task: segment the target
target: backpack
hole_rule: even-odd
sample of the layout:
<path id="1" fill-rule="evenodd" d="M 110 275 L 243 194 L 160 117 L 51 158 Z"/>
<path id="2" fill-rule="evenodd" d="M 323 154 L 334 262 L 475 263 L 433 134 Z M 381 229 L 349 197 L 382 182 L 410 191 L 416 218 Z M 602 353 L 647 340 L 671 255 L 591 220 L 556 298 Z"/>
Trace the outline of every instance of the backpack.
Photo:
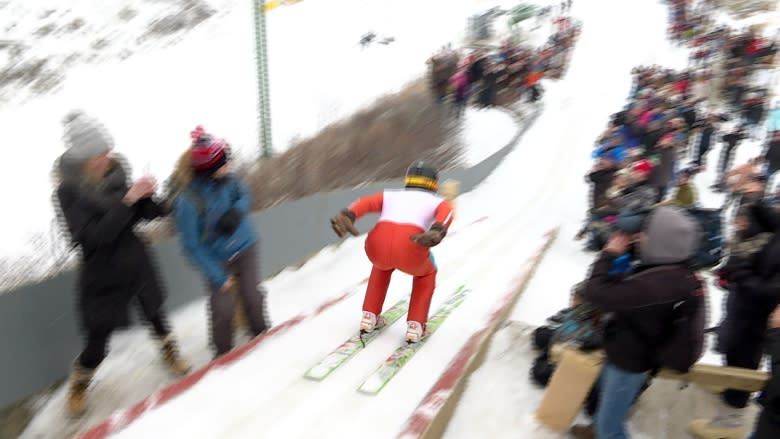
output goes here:
<path id="1" fill-rule="evenodd" d="M 705 285 L 697 275 L 690 273 L 696 284 L 689 297 L 679 302 L 674 305 L 674 317 L 663 338 L 664 342 L 657 346 L 656 353 L 656 371 L 662 367 L 681 373 L 687 373 L 692 366 L 697 362 L 703 353 L 704 345 L 704 337 L 706 326 L 706 306 Z"/>

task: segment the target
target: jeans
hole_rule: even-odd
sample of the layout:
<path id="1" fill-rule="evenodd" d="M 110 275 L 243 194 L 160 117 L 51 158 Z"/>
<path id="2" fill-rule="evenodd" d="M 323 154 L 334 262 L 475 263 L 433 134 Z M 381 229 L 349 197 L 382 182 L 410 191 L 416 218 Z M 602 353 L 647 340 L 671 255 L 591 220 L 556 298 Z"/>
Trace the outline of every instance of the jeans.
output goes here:
<path id="1" fill-rule="evenodd" d="M 254 244 L 243 252 L 235 259 L 227 263 L 226 267 L 237 276 L 239 298 L 242 302 L 251 335 L 255 337 L 271 327 L 271 323 L 267 313 L 266 299 L 267 293 L 265 289 L 259 282 L 259 251 L 258 244 Z M 212 286 L 209 305 L 211 337 L 218 357 L 233 349 L 233 319 L 236 312 L 233 293 L 221 291 L 221 286 Z"/>
<path id="2" fill-rule="evenodd" d="M 598 409 L 596 416 L 596 436 L 600 439 L 628 439 L 629 437 L 625 429 L 625 421 L 628 413 L 636 397 L 646 380 L 646 373 L 633 373 L 625 371 L 607 362 L 602 372 L 600 383 L 601 391 Z"/>

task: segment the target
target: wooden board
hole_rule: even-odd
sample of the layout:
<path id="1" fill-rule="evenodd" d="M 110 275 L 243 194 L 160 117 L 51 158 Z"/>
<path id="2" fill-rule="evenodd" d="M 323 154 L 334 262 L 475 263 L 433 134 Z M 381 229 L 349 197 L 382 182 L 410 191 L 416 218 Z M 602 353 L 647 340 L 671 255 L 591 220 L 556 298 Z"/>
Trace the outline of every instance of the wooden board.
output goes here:
<path id="1" fill-rule="evenodd" d="M 671 370 L 663 369 L 659 372 L 658 377 L 662 378 L 694 383 L 711 392 L 718 393 L 728 388 L 753 392 L 761 390 L 769 377 L 768 373 L 751 369 L 703 364 L 695 364 L 687 374 L 681 374 Z M 552 361 L 557 361 L 564 351 L 574 349 L 561 345 L 551 347 L 550 357 Z M 596 351 L 585 354 L 595 361 L 603 360 L 604 356 L 603 351 Z"/>

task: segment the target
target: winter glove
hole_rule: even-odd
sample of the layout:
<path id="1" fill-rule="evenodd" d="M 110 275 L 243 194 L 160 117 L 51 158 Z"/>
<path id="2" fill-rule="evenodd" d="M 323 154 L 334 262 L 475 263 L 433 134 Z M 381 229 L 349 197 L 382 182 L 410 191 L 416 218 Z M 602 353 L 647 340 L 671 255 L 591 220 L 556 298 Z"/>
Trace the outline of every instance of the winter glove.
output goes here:
<path id="1" fill-rule="evenodd" d="M 340 213 L 331 219 L 331 225 L 334 231 L 339 238 L 343 237 L 348 232 L 354 236 L 358 236 L 359 234 L 358 230 L 354 226 L 354 222 L 356 218 L 355 213 L 348 209 L 342 209 Z"/>
<path id="2" fill-rule="evenodd" d="M 724 271 L 719 271 L 717 274 L 717 278 L 716 283 L 719 288 L 726 290 L 728 290 L 729 283 L 728 280 L 728 276 L 726 272 Z"/>
<path id="3" fill-rule="evenodd" d="M 223 234 L 229 236 L 233 234 L 236 230 L 240 224 L 242 220 L 242 215 L 238 210 L 234 209 L 230 209 L 219 219 L 216 225 L 218 231 Z"/>
<path id="4" fill-rule="evenodd" d="M 438 223 L 434 223 L 431 227 L 427 232 L 410 236 L 410 239 L 420 245 L 426 247 L 433 247 L 439 244 L 446 234 L 446 229 L 443 224 Z"/>

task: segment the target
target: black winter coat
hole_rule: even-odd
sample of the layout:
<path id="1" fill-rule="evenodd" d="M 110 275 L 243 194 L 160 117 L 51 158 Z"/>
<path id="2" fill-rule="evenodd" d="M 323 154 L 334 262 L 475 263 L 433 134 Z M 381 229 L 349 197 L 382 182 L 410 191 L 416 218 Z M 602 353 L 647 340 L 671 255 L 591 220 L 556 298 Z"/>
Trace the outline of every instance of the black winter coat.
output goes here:
<path id="1" fill-rule="evenodd" d="M 765 150 L 764 155 L 765 159 L 769 164 L 770 168 L 775 169 L 780 169 L 780 140 L 771 140 L 768 144 Z"/>
<path id="2" fill-rule="evenodd" d="M 738 348 L 745 351 L 749 346 L 755 346 L 757 351 L 763 340 L 768 317 L 780 301 L 780 235 L 776 234 L 754 257 L 747 268 L 735 270 L 724 269 L 728 282 L 729 293 L 727 300 L 724 320 L 719 329 L 718 349 L 723 352 Z"/>
<path id="3" fill-rule="evenodd" d="M 771 357 L 771 376 L 765 387 L 758 401 L 763 406 L 763 410 L 758 419 L 757 427 L 755 433 L 755 439 L 775 439 L 780 437 L 780 328 L 769 330 L 766 336 L 765 352 Z"/>
<path id="4" fill-rule="evenodd" d="M 608 362 L 628 372 L 639 373 L 650 371 L 657 367 L 657 351 L 664 341 L 675 316 L 675 305 L 681 301 L 688 299 L 700 285 L 691 271 L 680 265 L 661 266 L 640 268 L 633 275 L 623 278 L 608 274 L 615 256 L 603 251 L 592 267 L 592 272 L 586 284 L 585 296 L 587 300 L 603 311 L 613 313 L 613 318 L 606 324 L 604 341 Z"/>
<path id="5" fill-rule="evenodd" d="M 711 124 L 705 124 L 702 129 L 699 141 L 699 151 L 709 151 L 711 144 L 712 136 L 715 130 L 714 126 Z"/>
<path id="6" fill-rule="evenodd" d="M 158 315 L 164 299 L 163 288 L 146 246 L 133 230 L 134 225 L 143 219 L 153 219 L 161 214 L 161 209 L 152 199 L 145 199 L 128 208 L 121 200 L 129 189 L 125 171 L 118 162 L 114 162 L 109 172 L 98 187 L 91 187 L 72 177 L 65 178 L 57 189 L 57 198 L 72 241 L 80 247 L 82 260 L 78 280 L 78 312 L 85 330 L 95 333 L 107 333 L 119 327 L 127 326 L 129 322 L 128 307 L 132 299 L 137 299 L 143 313 L 150 318 Z"/>
<path id="7" fill-rule="evenodd" d="M 588 174 L 588 178 L 593 184 L 591 195 L 591 210 L 599 207 L 605 202 L 605 194 L 613 182 L 616 171 L 617 170 L 613 168 L 596 170 Z"/>
<path id="8" fill-rule="evenodd" d="M 654 130 L 649 130 L 643 133 L 641 140 L 642 143 L 645 148 L 647 154 L 650 155 L 655 154 L 657 150 L 656 146 L 665 133 L 665 131 L 661 129 Z"/>

